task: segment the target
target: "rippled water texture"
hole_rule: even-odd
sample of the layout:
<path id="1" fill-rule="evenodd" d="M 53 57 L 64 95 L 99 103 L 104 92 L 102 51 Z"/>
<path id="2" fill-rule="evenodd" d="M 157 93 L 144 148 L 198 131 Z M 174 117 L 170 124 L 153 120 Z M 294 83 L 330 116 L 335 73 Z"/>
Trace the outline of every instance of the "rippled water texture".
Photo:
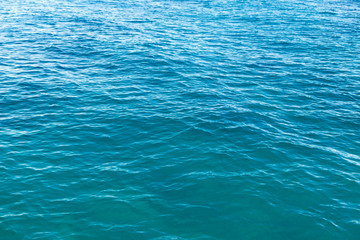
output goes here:
<path id="1" fill-rule="evenodd" d="M 147 240 L 194 240 L 286 239 L 358 240 L 360 235 L 360 2 L 348 0 L 207 0 L 181 1 L 159 0 L 16 0 L 0 2 L 0 240 L 98 240 L 102 239 Z"/>

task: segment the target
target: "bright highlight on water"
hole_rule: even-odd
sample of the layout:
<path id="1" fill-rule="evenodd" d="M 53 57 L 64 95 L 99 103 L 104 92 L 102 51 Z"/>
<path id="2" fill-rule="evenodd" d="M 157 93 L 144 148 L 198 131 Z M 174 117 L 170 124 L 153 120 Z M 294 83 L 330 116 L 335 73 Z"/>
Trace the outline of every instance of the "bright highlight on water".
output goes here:
<path id="1" fill-rule="evenodd" d="M 16 0 L 0 2 L 0 240 L 271 240 L 356 240 L 360 239 L 360 2 L 356 0 L 192 0 Z"/>

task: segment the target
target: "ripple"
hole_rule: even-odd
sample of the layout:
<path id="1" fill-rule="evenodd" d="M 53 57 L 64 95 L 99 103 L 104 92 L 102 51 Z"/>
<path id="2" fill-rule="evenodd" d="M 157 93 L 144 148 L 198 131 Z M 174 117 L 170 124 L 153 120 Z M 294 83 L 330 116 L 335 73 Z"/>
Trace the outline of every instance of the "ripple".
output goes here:
<path id="1" fill-rule="evenodd" d="M 357 1 L 290 1 L 286 0 L 224 1 L 113 0 L 41 1 L 29 0 L 0 4 L 0 148 L 2 185 L 0 189 L 0 239 L 192 239 L 357 239 L 359 235 L 360 157 L 359 144 L 360 101 L 359 94 L 360 58 L 359 5 Z"/>

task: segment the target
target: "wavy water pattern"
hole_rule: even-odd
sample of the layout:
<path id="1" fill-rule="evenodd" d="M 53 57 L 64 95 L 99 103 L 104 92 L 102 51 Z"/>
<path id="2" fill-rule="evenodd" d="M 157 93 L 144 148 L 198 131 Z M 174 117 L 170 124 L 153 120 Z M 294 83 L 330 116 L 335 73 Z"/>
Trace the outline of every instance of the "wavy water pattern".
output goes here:
<path id="1" fill-rule="evenodd" d="M 355 0 L 253 0 L 48 0 L 15 0 L 0 3 L 0 219 L 0 239 L 44 240 L 127 239 L 142 240 L 189 239 L 193 240 L 280 239 L 359 239 L 360 233 L 360 2 Z"/>

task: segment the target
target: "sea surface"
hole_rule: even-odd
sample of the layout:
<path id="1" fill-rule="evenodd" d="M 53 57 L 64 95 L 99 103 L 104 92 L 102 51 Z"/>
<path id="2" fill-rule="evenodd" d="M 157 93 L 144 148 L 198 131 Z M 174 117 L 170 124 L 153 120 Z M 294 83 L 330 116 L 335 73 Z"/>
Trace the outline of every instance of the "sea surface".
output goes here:
<path id="1" fill-rule="evenodd" d="M 279 240 L 360 240 L 360 0 L 81 0 L 14 0 L 0 2 L 0 240 Z"/>

